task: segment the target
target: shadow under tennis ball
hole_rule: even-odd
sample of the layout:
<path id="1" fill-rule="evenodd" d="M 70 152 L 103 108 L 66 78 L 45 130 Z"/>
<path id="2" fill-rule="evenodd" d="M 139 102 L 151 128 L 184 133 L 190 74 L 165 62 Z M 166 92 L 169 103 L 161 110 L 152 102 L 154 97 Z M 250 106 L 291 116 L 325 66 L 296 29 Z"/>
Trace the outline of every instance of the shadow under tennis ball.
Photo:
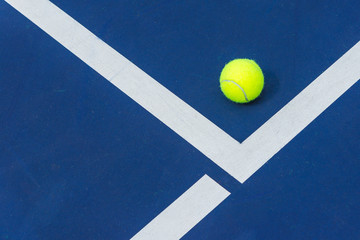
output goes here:
<path id="1" fill-rule="evenodd" d="M 264 78 L 264 86 L 263 90 L 258 98 L 253 101 L 243 105 L 248 105 L 261 104 L 275 97 L 277 94 L 280 88 L 280 82 L 275 73 L 271 71 L 267 70 L 263 70 Z"/>

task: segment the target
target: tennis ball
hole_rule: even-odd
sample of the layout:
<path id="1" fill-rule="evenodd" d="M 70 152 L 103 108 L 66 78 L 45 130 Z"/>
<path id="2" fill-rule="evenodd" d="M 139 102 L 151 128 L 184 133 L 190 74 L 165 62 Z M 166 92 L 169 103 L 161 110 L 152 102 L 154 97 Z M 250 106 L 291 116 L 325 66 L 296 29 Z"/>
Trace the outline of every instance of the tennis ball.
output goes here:
<path id="1" fill-rule="evenodd" d="M 235 59 L 226 64 L 221 73 L 220 78 L 220 86 L 222 91 L 227 98 L 237 103 L 247 103 L 257 98 L 260 94 L 264 86 L 264 77 L 261 69 L 255 61 L 248 59 Z"/>

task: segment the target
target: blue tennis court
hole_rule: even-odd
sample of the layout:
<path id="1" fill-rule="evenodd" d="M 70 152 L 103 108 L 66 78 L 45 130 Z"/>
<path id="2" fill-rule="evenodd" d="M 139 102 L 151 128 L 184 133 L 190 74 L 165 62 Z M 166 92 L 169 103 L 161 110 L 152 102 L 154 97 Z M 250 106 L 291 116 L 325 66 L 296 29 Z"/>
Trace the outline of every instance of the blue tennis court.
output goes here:
<path id="1" fill-rule="evenodd" d="M 226 240 L 287 239 L 360 239 L 360 85 L 360 32 L 359 1 L 174 1 L 14 0 L 4 0 L 0 5 L 0 240 L 107 239 L 165 239 Z M 260 98 L 249 104 L 235 104 L 225 98 L 219 88 L 219 75 L 225 64 L 235 58 L 255 59 L 262 69 L 265 77 L 265 86 Z"/>

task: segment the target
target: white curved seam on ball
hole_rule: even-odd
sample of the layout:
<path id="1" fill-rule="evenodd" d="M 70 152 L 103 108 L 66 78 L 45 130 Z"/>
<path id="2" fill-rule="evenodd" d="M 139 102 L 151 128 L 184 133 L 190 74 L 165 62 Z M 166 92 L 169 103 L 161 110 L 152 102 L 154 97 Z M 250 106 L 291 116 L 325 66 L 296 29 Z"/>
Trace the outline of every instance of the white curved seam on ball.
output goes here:
<path id="1" fill-rule="evenodd" d="M 244 95 L 246 101 L 249 101 L 246 94 L 245 90 L 237 83 L 231 80 L 222 80 L 221 83 L 224 82 L 229 82 L 233 83 L 240 88 Z"/>

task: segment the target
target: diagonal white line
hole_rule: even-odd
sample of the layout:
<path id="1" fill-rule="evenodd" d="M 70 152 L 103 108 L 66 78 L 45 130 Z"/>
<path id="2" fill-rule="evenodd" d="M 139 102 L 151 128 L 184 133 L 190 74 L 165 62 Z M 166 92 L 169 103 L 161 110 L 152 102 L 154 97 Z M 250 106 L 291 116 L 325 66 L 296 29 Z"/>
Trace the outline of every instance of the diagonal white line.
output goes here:
<path id="1" fill-rule="evenodd" d="M 360 76 L 360 42 L 354 46 L 316 79 L 293 99 L 243 142 L 240 149 L 231 156 L 232 159 L 230 164 L 229 173 L 242 182 L 246 180 L 273 156 L 278 152 L 337 99 L 359 80 Z"/>
<path id="2" fill-rule="evenodd" d="M 239 143 L 175 95 L 101 40 L 48 0 L 5 0 L 17 10 L 47 33 L 83 61 L 139 104 L 187 141 L 220 166 L 223 166 L 222 162 L 226 159 L 225 154 L 230 149 L 235 149 Z"/>
<path id="3" fill-rule="evenodd" d="M 157 239 L 176 240 L 182 237 L 231 194 L 209 177 L 206 174 L 155 218 L 133 237 L 131 240 L 150 240 Z"/>
<path id="4" fill-rule="evenodd" d="M 121 90 L 200 151 L 219 166 L 241 182 L 246 180 L 318 116 L 357 81 L 360 77 L 360 43 L 358 43 L 289 103 L 241 144 L 227 134 L 160 84 L 113 49 L 61 10 L 47 0 L 5 0 L 12 6 L 42 29 Z"/>
<path id="5" fill-rule="evenodd" d="M 222 168 L 242 183 L 246 180 L 345 92 L 360 79 L 360 43 L 357 44 L 275 115 L 241 144 L 234 139 L 153 79 L 61 10 L 47 0 L 5 0 L 16 9 L 46 32 L 61 44 L 138 103 Z M 199 196 L 211 194 L 210 188 L 206 187 L 214 183 L 210 178 L 204 177 L 165 210 L 134 237 L 134 239 L 146 239 L 153 234 L 158 239 L 178 239 L 195 225 L 229 194 L 222 187 L 215 184 L 213 189 L 220 194 L 211 195 L 214 201 L 210 204 L 205 206 L 204 211 L 189 219 L 190 214 L 178 216 L 184 210 L 191 214 Z M 167 231 L 162 231 L 166 225 L 173 229 Z M 198 183 L 206 182 L 204 186 Z"/>

